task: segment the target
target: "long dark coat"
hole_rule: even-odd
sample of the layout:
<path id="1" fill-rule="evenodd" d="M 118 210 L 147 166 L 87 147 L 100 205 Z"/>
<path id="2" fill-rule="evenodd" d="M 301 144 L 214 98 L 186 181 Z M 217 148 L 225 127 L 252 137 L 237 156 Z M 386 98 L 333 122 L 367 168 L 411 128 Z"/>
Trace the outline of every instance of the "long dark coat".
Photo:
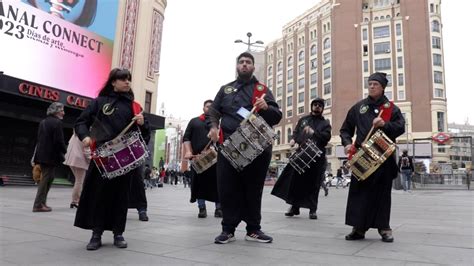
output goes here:
<path id="1" fill-rule="evenodd" d="M 191 168 L 191 197 L 190 202 L 194 202 L 198 199 L 202 199 L 214 202 L 219 202 L 217 188 L 217 179 L 216 164 L 200 174 L 197 174 L 194 169 Z M 194 156 L 202 152 L 210 140 L 207 136 L 209 131 L 205 122 L 204 115 L 200 115 L 202 116 L 193 118 L 189 123 L 185 131 L 183 138 L 183 142 L 190 141 Z"/>
<path id="2" fill-rule="evenodd" d="M 321 180 L 324 174 L 326 164 L 325 147 L 331 137 L 331 127 L 328 120 L 326 120 L 321 116 L 308 115 L 300 119 L 294 131 L 293 137 L 299 145 L 308 137 L 315 141 L 318 147 L 323 153 L 316 161 L 311 163 L 310 168 L 306 168 L 305 172 L 301 174 L 294 170 L 290 163 L 286 166 L 275 184 L 271 194 L 283 199 L 287 203 L 297 207 L 301 207 L 316 211 L 317 207 L 319 191 Z M 312 136 L 303 136 L 303 129 L 306 125 L 310 126 L 315 132 Z"/>
<path id="3" fill-rule="evenodd" d="M 349 191 L 346 212 L 346 224 L 354 227 L 360 230 L 366 230 L 370 228 L 386 229 L 390 229 L 391 196 L 392 180 L 397 177 L 397 167 L 395 155 L 389 158 L 370 176 L 366 180 L 358 181 L 352 175 Z M 350 109 L 344 122 L 340 130 L 340 134 L 343 146 L 351 144 L 354 134 L 357 128 L 357 136 L 355 144 L 358 149 L 372 127 L 372 121 L 377 117 L 379 108 L 385 105 L 390 101 L 384 96 L 375 101 L 369 97 L 357 103 Z M 405 121 L 398 106 L 393 105 L 390 119 L 385 122 L 385 126 L 381 129 L 393 142 L 399 136 L 404 133 Z"/>
<path id="4" fill-rule="evenodd" d="M 77 211 L 74 225 L 81 228 L 88 229 L 92 229 L 96 228 L 104 230 L 110 230 L 116 233 L 122 233 L 125 229 L 129 198 L 131 177 L 140 176 L 140 168 L 135 169 L 125 175 L 116 177 L 111 180 L 104 179 L 100 174 L 95 164 L 92 161 L 86 175 L 80 201 L 81 202 Z M 91 102 L 91 104 L 85 109 L 77 120 L 75 126 L 75 132 L 81 140 L 92 134 L 97 140 L 97 147 L 105 142 L 114 138 L 129 124 L 134 115 L 132 109 L 133 95 L 126 93 L 117 93 L 113 92 L 107 96 L 100 96 Z M 145 140 L 149 139 L 150 132 L 148 123 L 145 118 L 145 122 L 143 126 L 134 125 L 131 129 L 139 129 Z"/>
<path id="5" fill-rule="evenodd" d="M 53 115 L 50 115 L 43 119 L 40 123 L 38 128 L 36 149 L 34 158 L 34 162 L 38 164 L 42 164 L 52 166 L 57 166 L 61 165 L 64 160 L 64 156 L 66 152 L 66 146 L 63 133 L 62 122 L 60 119 Z"/>

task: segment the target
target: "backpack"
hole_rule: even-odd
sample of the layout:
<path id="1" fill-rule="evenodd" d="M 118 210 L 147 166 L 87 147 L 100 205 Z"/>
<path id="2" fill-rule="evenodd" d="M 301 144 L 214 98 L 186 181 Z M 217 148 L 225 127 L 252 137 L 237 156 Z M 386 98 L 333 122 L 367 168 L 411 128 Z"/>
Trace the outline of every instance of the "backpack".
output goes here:
<path id="1" fill-rule="evenodd" d="M 401 160 L 401 167 L 404 168 L 410 168 L 410 162 L 408 157 L 402 157 Z"/>

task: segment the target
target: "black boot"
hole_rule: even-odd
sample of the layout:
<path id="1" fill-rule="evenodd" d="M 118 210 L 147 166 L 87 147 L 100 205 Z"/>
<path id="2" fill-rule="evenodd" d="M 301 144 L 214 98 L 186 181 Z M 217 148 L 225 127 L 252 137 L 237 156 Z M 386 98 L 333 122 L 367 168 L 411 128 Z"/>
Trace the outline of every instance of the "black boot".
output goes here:
<path id="1" fill-rule="evenodd" d="M 293 206 L 288 210 L 289 211 L 285 213 L 285 216 L 287 216 L 291 217 L 295 215 L 299 215 L 300 213 L 299 208 L 294 206 Z"/>
<path id="2" fill-rule="evenodd" d="M 87 245 L 86 249 L 89 250 L 96 250 L 100 248 L 102 244 L 101 242 L 101 238 L 102 232 L 93 232 L 92 235 L 90 242 Z"/>
<path id="3" fill-rule="evenodd" d="M 207 212 L 206 208 L 199 208 L 198 218 L 206 218 L 207 216 Z"/>
<path id="4" fill-rule="evenodd" d="M 127 248 L 128 244 L 127 243 L 124 239 L 124 237 L 120 234 L 116 234 L 118 235 L 114 235 L 114 246 L 115 246 L 119 248 Z"/>
<path id="5" fill-rule="evenodd" d="M 216 210 L 215 208 L 214 217 L 218 218 L 222 218 L 223 217 L 223 213 L 221 209 L 219 208 L 217 208 Z"/>
<path id="6" fill-rule="evenodd" d="M 314 210 L 310 210 L 309 215 L 309 219 L 317 219 L 318 218 L 315 210 L 313 211 Z"/>

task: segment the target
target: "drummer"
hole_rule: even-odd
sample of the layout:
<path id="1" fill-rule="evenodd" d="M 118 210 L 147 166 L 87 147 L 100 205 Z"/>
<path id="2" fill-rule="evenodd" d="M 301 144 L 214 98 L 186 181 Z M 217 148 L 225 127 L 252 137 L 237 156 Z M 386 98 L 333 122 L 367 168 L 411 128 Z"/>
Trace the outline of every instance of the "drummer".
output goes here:
<path id="1" fill-rule="evenodd" d="M 93 141 L 98 146 L 113 139 L 135 118 L 136 122 L 130 129 L 140 131 L 146 142 L 150 139 L 150 129 L 147 121 L 138 109 L 142 109 L 134 101 L 134 96 L 131 86 L 131 73 L 126 69 L 115 68 L 110 73 L 105 85 L 99 92 L 99 96 L 90 103 L 76 121 L 75 128 L 76 134 L 86 147 L 94 146 Z M 92 230 L 92 236 L 86 250 L 96 250 L 102 246 L 101 237 L 104 230 L 111 230 L 114 235 L 113 244 L 119 248 L 127 248 L 127 243 L 123 236 L 126 224 L 131 178 L 141 177 L 140 167 L 122 175 L 109 180 L 102 177 L 95 163 L 91 163 L 85 179 L 79 207 L 76 214 L 74 225 L 81 228 Z"/>
<path id="2" fill-rule="evenodd" d="M 322 114 L 324 109 L 324 99 L 320 98 L 316 98 L 311 103 L 311 113 L 301 118 L 298 122 L 294 130 L 290 144 L 292 147 L 296 144 L 300 145 L 310 139 L 314 141 L 323 154 L 314 161 L 310 163 L 310 167 L 306 169 L 304 173 L 300 174 L 289 164 L 287 165 L 278 179 L 271 193 L 276 196 L 284 200 L 291 205 L 290 209 L 284 214 L 291 217 L 300 214 L 300 207 L 309 209 L 309 219 L 317 219 L 316 211 L 318 204 L 318 199 L 321 181 L 325 171 L 325 166 L 327 165 L 325 148 L 331 137 L 331 126 L 328 120 L 324 119 Z"/>
<path id="3" fill-rule="evenodd" d="M 391 198 L 392 180 L 397 177 L 398 171 L 395 157 L 391 156 L 378 169 L 365 180 L 359 181 L 352 175 L 351 180 L 346 210 L 346 224 L 353 227 L 352 232 L 345 236 L 345 240 L 359 240 L 365 238 L 365 232 L 371 228 L 376 228 L 381 236 L 383 242 L 393 242 L 394 239 L 390 225 Z M 399 108 L 387 99 L 387 97 L 383 94 L 388 82 L 385 73 L 378 72 L 371 74 L 368 80 L 368 97 L 358 102 L 350 108 L 340 130 L 340 135 L 342 144 L 345 148 L 345 153 L 351 155 L 359 148 L 369 133 L 372 127 L 374 127 L 373 133 L 380 128 L 394 143 L 396 138 L 404 133 L 405 125 L 405 121 Z M 352 140 L 353 134 L 357 135 L 354 146 Z"/>
<path id="4" fill-rule="evenodd" d="M 264 183 L 271 158 L 272 146 L 270 146 L 239 173 L 223 155 L 219 152 L 217 166 L 217 184 L 223 212 L 222 233 L 214 239 L 216 244 L 224 244 L 235 240 L 234 231 L 242 220 L 247 223 L 245 240 L 266 243 L 272 242 L 272 238 L 261 231 L 261 202 Z M 282 116 L 281 112 L 270 90 L 264 85 L 258 82 L 253 73 L 255 69 L 253 55 L 245 51 L 237 57 L 237 79 L 221 87 L 206 116 L 210 128 L 209 135 L 213 141 L 219 141 L 218 129 L 220 120 L 221 135 L 220 142 L 227 138 L 239 128 L 240 123 L 253 107 L 256 107 L 256 111 L 271 127 L 279 122 Z"/>
<path id="5" fill-rule="evenodd" d="M 222 217 L 222 212 L 219 201 L 217 189 L 216 168 L 215 164 L 203 172 L 198 175 L 195 170 L 191 168 L 191 197 L 190 202 L 193 203 L 197 201 L 198 207 L 199 209 L 198 218 L 207 218 L 207 213 L 205 200 L 215 202 L 215 210 L 214 215 L 217 219 Z M 207 100 L 204 102 L 203 109 L 204 113 L 190 120 L 184 134 L 183 138 L 184 158 L 189 160 L 196 159 L 196 155 L 200 154 L 204 149 L 208 147 L 210 140 L 207 136 L 208 132 L 205 121 L 205 113 L 207 113 L 209 108 L 213 102 L 212 100 Z"/>

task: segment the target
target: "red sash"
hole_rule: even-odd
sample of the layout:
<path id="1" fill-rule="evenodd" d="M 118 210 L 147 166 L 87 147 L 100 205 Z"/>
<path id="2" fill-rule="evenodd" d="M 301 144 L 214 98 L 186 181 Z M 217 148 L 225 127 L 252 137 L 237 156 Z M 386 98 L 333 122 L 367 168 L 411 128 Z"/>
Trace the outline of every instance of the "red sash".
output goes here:
<path id="1" fill-rule="evenodd" d="M 252 105 L 254 105 L 257 99 L 258 98 L 260 98 L 264 93 L 265 95 L 268 89 L 267 86 L 261 83 L 257 82 L 254 87 L 252 99 Z M 257 108 L 254 110 L 257 112 L 260 110 Z"/>
<path id="2" fill-rule="evenodd" d="M 379 106 L 379 109 L 380 111 L 383 110 L 381 117 L 385 122 L 389 122 L 391 118 L 392 113 L 394 105 L 393 102 L 389 101 Z"/>

